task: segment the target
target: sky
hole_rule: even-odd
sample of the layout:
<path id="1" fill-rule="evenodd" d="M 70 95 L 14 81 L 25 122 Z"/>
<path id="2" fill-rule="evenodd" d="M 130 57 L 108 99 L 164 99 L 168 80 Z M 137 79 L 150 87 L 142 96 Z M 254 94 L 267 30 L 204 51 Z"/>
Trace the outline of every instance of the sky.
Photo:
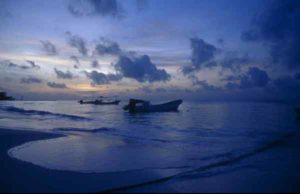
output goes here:
<path id="1" fill-rule="evenodd" d="M 300 96 L 300 1 L 295 0 L 171 0 L 45 0 L 0 0 L 0 89 L 19 99 L 30 100 L 72 100 L 103 95 L 110 96 L 115 95 L 125 98 L 135 97 L 150 99 L 168 99 L 179 98 L 196 101 L 279 101 L 296 102 Z"/>

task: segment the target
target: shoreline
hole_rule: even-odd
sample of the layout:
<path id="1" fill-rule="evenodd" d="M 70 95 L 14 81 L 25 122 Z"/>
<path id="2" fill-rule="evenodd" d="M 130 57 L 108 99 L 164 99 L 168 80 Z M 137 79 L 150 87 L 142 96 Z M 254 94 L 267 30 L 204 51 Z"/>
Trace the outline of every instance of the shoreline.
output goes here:
<path id="1" fill-rule="evenodd" d="M 300 179 L 300 173 L 298 176 L 300 161 L 300 157 L 295 157 L 300 150 L 300 136 L 299 131 L 289 139 L 282 142 L 277 146 L 267 151 L 263 151 L 259 153 L 235 163 L 235 165 L 226 165 L 212 169 L 212 172 L 217 171 L 227 171 L 227 173 L 210 177 L 200 176 L 206 173 L 201 171 L 195 177 L 191 176 L 190 179 L 185 179 L 185 176 L 179 179 L 175 177 L 157 184 L 148 184 L 149 182 L 164 179 L 164 177 L 155 176 L 155 170 L 143 171 L 116 172 L 100 173 L 90 173 L 66 171 L 49 169 L 16 159 L 9 156 L 7 152 L 12 148 L 28 142 L 62 137 L 67 135 L 46 132 L 26 131 L 0 128 L 0 155 L 1 159 L 0 172 L 0 193 L 7 192 L 13 193 L 20 192 L 101 192 L 109 191 L 119 193 L 122 192 L 136 192 L 140 193 L 152 191 L 155 192 L 181 192 L 185 191 L 190 192 L 207 192 L 211 191 L 216 192 L 245 192 L 249 191 L 256 192 L 290 192 L 299 191 L 300 187 L 296 184 Z M 262 166 L 247 168 L 243 168 L 239 171 L 234 170 L 234 167 L 252 165 L 258 164 Z M 210 188 L 217 182 L 216 188 Z M 175 171 L 169 174 L 177 174 Z M 262 186 L 260 182 L 266 182 Z M 278 171 L 275 175 L 273 171 Z M 226 184 L 222 184 L 225 180 Z M 257 168 L 262 170 L 257 171 Z M 264 168 L 271 168 L 266 170 Z M 130 185 L 133 185 L 132 189 Z"/>
<path id="2" fill-rule="evenodd" d="M 125 172 L 118 171 L 114 172 L 96 173 L 90 172 L 92 173 L 77 172 L 58 170 L 46 168 L 13 158 L 8 155 L 8 150 L 12 148 L 32 141 L 45 140 L 53 138 L 58 138 L 66 135 L 44 132 L 28 131 L 0 128 L 0 156 L 1 160 L 0 171 L 0 193 L 41 193 L 49 193 L 54 192 L 58 193 L 65 192 L 89 192 L 100 193 L 109 190 L 114 190 L 115 188 L 124 187 L 128 185 L 133 185 L 151 181 L 160 178 L 156 173 L 162 172 L 170 174 L 177 174 L 176 170 L 172 169 L 166 170 L 136 170 Z"/>

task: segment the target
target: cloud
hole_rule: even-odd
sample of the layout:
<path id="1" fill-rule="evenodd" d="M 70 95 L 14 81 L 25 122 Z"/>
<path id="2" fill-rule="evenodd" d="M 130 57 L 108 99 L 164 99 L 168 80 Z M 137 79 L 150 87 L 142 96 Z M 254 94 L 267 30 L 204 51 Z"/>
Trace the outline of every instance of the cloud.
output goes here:
<path id="1" fill-rule="evenodd" d="M 148 0 L 136 0 L 136 7 L 138 11 L 142 11 L 146 9 L 148 5 Z"/>
<path id="2" fill-rule="evenodd" d="M 31 66 L 33 68 L 40 69 L 40 66 L 35 64 L 35 62 L 30 60 L 26 60 Z"/>
<path id="3" fill-rule="evenodd" d="M 12 18 L 13 16 L 13 15 L 8 9 L 8 5 L 9 1 L 1 0 L 0 3 L 0 19 Z"/>
<path id="4" fill-rule="evenodd" d="M 188 77 L 192 82 L 193 86 L 200 86 L 202 89 L 207 90 L 215 90 L 220 89 L 215 86 L 208 84 L 206 80 L 199 80 L 197 76 L 193 74 L 189 74 Z"/>
<path id="5" fill-rule="evenodd" d="M 238 76 L 230 75 L 228 76 L 227 76 L 221 79 L 221 81 L 226 81 L 231 82 L 232 81 L 236 81 L 240 80 L 241 76 Z"/>
<path id="6" fill-rule="evenodd" d="M 244 87 L 263 87 L 267 85 L 270 79 L 266 71 L 260 69 L 256 67 L 252 67 L 248 69 L 247 76 L 242 78 L 241 82 L 241 86 Z"/>
<path id="7" fill-rule="evenodd" d="M 110 84 L 111 81 L 118 81 L 122 79 L 122 77 L 121 75 L 113 74 L 105 74 L 101 72 L 94 71 L 90 72 L 86 72 L 85 70 L 85 75 L 90 79 L 92 80 L 91 85 L 93 86 L 97 85 L 101 85 Z"/>
<path id="8" fill-rule="evenodd" d="M 93 62 L 92 60 L 91 67 L 95 68 L 99 68 L 100 66 L 97 60 L 94 60 Z"/>
<path id="9" fill-rule="evenodd" d="M 21 83 L 30 84 L 38 84 L 44 82 L 40 79 L 35 77 L 29 77 L 27 78 L 23 78 L 21 79 Z"/>
<path id="10" fill-rule="evenodd" d="M 140 91 L 146 93 L 154 93 L 152 92 L 157 93 L 155 92 L 163 93 L 167 91 L 165 88 L 160 87 L 156 88 L 152 88 L 148 86 L 144 86 L 142 87 L 141 87 L 135 90 L 136 91 Z"/>
<path id="11" fill-rule="evenodd" d="M 274 97 L 280 97 L 284 99 L 290 100 L 297 101 L 299 102 L 300 94 L 300 89 L 299 91 L 300 85 L 300 78 L 299 80 L 297 74 L 293 75 L 295 76 L 286 76 L 278 78 L 273 81 L 273 86 L 270 90 L 270 91 L 275 92 Z"/>
<path id="12" fill-rule="evenodd" d="M 273 84 L 278 88 L 286 90 L 293 90 L 297 91 L 299 90 L 300 82 L 300 73 L 296 73 L 296 74 L 293 75 L 295 76 L 286 76 L 278 78 L 273 81 Z"/>
<path id="13" fill-rule="evenodd" d="M 57 54 L 57 50 L 54 44 L 47 40 L 43 41 L 44 40 L 40 40 L 41 44 L 42 44 L 43 48 L 48 55 L 55 55 Z"/>
<path id="14" fill-rule="evenodd" d="M 270 6 L 256 17 L 254 21 L 254 25 L 246 32 L 242 33 L 242 39 L 245 41 L 254 42 L 252 41 L 265 43 L 269 48 L 269 53 L 271 57 L 273 64 L 278 64 L 286 67 L 290 69 L 296 69 L 300 68 L 300 27 L 299 23 L 300 19 L 300 0 L 274 0 Z"/>
<path id="15" fill-rule="evenodd" d="M 74 61 L 76 63 L 72 66 L 76 69 L 78 69 L 80 65 L 80 61 L 79 61 L 78 57 L 74 56 L 70 56 L 70 59 Z"/>
<path id="16" fill-rule="evenodd" d="M 120 3 L 116 0 L 74 0 L 76 1 L 71 1 L 68 7 L 69 12 L 73 15 L 77 17 L 90 16 L 100 16 L 104 17 L 108 16 L 116 18 L 120 18 L 124 15 L 124 11 Z"/>
<path id="17" fill-rule="evenodd" d="M 213 45 L 206 42 L 202 39 L 195 38 L 191 38 L 190 41 L 192 50 L 191 65 L 187 66 L 182 69 L 182 71 L 184 74 L 188 74 L 194 72 L 194 71 L 198 71 L 203 68 L 206 67 L 208 68 L 213 67 L 217 65 L 217 63 L 213 60 L 217 52 L 217 48 Z"/>
<path id="18" fill-rule="evenodd" d="M 66 84 L 62 83 L 49 82 L 47 83 L 48 87 L 62 89 L 67 88 Z"/>
<path id="19" fill-rule="evenodd" d="M 54 70 L 57 76 L 57 78 L 62 79 L 73 79 L 74 77 L 74 75 L 69 71 L 64 72 L 55 68 L 54 69 Z"/>
<path id="20" fill-rule="evenodd" d="M 8 67 L 16 68 L 25 69 L 23 70 L 29 69 L 32 67 L 24 65 L 20 65 L 10 62 L 8 64 Z"/>
<path id="21" fill-rule="evenodd" d="M 208 84 L 206 80 L 200 80 L 202 81 L 198 80 L 192 84 L 195 85 L 200 86 L 203 88 L 201 89 L 208 90 L 215 90 L 220 89 L 215 86 Z"/>
<path id="22" fill-rule="evenodd" d="M 247 72 L 246 74 L 237 76 L 236 77 L 232 76 L 228 77 L 227 81 L 228 80 L 232 80 L 230 81 L 232 82 L 228 82 L 225 87 L 228 89 L 233 89 L 238 88 L 242 89 L 253 88 L 257 87 L 260 88 L 267 86 L 268 82 L 269 84 L 270 79 L 266 71 L 260 69 L 256 67 L 250 67 Z M 237 80 L 240 82 L 238 83 L 234 82 L 231 81 L 233 81 Z"/>
<path id="23" fill-rule="evenodd" d="M 226 55 L 228 56 L 226 56 L 221 60 L 219 61 L 221 67 L 222 65 L 222 68 L 227 68 L 233 71 L 240 70 L 241 65 L 244 65 L 251 62 L 250 58 L 247 56 L 242 57 L 232 56 Z"/>
<path id="24" fill-rule="evenodd" d="M 121 54 L 122 52 L 122 51 L 119 46 L 116 42 L 112 42 L 104 40 L 103 43 L 98 43 L 95 48 L 94 53 L 98 55 L 115 55 L 117 56 Z"/>
<path id="25" fill-rule="evenodd" d="M 118 43 L 113 41 L 108 40 L 104 38 L 102 38 L 101 37 L 100 42 L 97 43 L 93 52 L 94 55 L 102 56 L 104 55 L 121 56 L 126 56 L 131 57 L 136 55 L 136 52 L 132 51 L 128 51 L 121 49 Z"/>
<path id="26" fill-rule="evenodd" d="M 29 62 L 28 60 L 27 62 L 32 65 L 29 66 L 25 65 L 20 65 L 12 62 L 8 60 L 3 60 L 5 61 L 0 61 L 1 64 L 3 64 L 3 67 L 13 68 L 17 68 L 23 70 L 35 69 L 39 69 L 40 68 L 38 65 L 34 65 L 36 64 L 32 61 Z"/>
<path id="27" fill-rule="evenodd" d="M 156 65 L 152 63 L 148 55 L 143 55 L 143 56 L 131 59 L 131 58 L 124 56 L 120 56 L 118 62 L 114 65 L 116 70 L 116 71 L 120 72 L 122 76 L 129 78 L 135 79 L 139 82 L 146 82 L 167 81 L 169 80 L 171 76 L 163 69 L 157 69 Z"/>
<path id="28" fill-rule="evenodd" d="M 69 32 L 67 32 L 68 38 L 68 44 L 72 47 L 76 48 L 80 54 L 84 55 L 82 56 L 87 56 L 88 53 L 88 49 L 87 49 L 85 40 L 79 36 L 75 35 L 73 35 Z"/>

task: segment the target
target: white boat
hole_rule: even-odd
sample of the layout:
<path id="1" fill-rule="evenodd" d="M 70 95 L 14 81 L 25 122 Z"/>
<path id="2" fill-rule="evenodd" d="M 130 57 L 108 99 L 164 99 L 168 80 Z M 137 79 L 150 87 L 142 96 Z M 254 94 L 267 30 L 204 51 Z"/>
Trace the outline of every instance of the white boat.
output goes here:
<path id="1" fill-rule="evenodd" d="M 142 100 L 134 99 L 130 99 L 129 102 L 130 103 L 122 108 L 126 111 L 128 111 L 127 110 L 132 113 L 141 112 L 161 112 L 178 111 L 178 110 L 179 105 L 183 102 L 182 100 L 178 100 L 172 101 L 166 103 L 154 105 L 153 105 L 149 103 L 151 102 Z"/>

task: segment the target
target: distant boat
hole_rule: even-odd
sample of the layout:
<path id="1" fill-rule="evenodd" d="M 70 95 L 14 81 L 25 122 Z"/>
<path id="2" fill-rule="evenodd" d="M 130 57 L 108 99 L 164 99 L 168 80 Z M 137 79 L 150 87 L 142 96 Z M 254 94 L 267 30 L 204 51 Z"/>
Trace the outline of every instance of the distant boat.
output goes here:
<path id="1" fill-rule="evenodd" d="M 108 98 L 110 97 L 106 97 L 100 96 L 99 99 L 94 100 L 90 101 L 85 101 L 83 100 L 77 101 L 81 104 L 87 104 L 102 105 L 118 105 L 120 102 L 120 100 L 104 100 L 104 98 Z"/>
<path id="2" fill-rule="evenodd" d="M 14 100 L 14 98 L 10 96 L 8 96 L 7 97 L 6 92 L 0 92 L 0 100 L 4 101 L 5 100 Z"/>
<path id="3" fill-rule="evenodd" d="M 142 100 L 134 99 L 130 99 L 129 102 L 129 104 L 124 106 L 123 108 L 126 112 L 127 110 L 132 113 L 139 112 L 161 112 L 178 111 L 178 110 L 179 105 L 183 102 L 182 100 L 178 100 L 172 101 L 166 103 L 154 105 L 153 105 L 149 103 L 151 102 Z"/>

